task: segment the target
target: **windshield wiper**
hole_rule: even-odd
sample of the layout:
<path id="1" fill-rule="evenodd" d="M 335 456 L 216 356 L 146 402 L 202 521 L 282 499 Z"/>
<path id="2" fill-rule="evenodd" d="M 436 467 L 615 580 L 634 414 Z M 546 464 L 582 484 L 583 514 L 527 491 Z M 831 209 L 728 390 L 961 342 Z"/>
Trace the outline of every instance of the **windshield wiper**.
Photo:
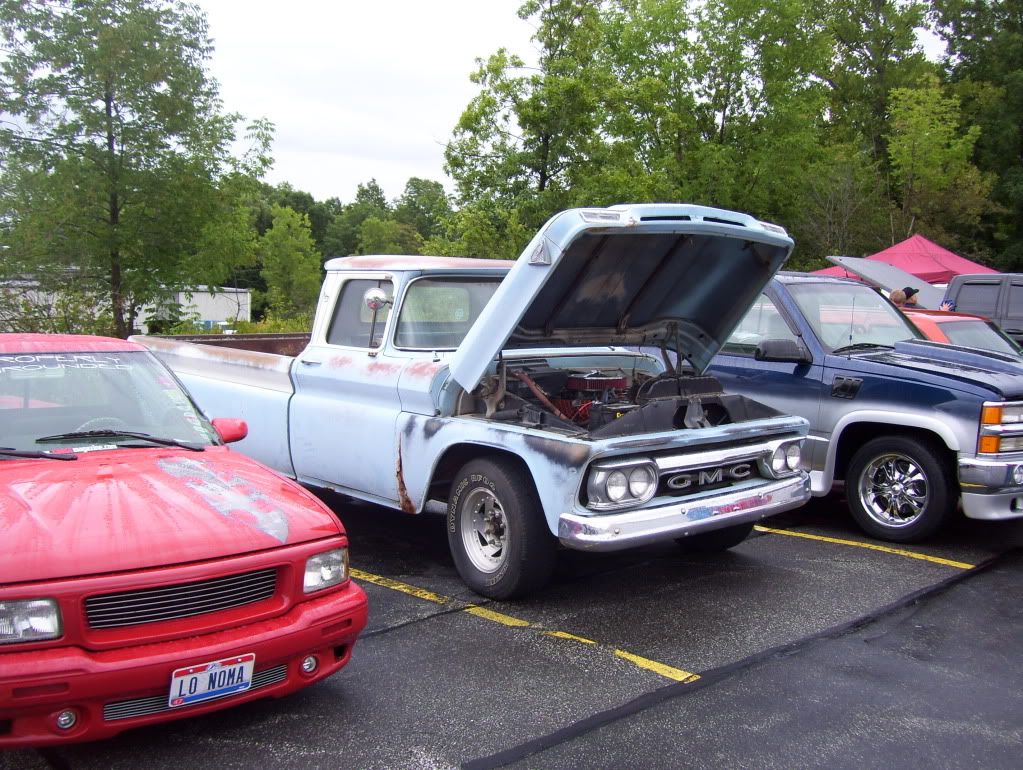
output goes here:
<path id="1" fill-rule="evenodd" d="M 78 460 L 77 454 L 71 453 L 65 453 L 57 454 L 49 452 L 37 450 L 19 450 L 12 447 L 0 447 L 0 456 L 9 457 L 32 458 L 42 458 L 58 460 Z"/>
<path id="2" fill-rule="evenodd" d="M 840 347 L 833 350 L 831 354 L 839 354 L 856 350 L 860 350 L 880 348 L 887 349 L 894 349 L 894 346 L 880 343 L 859 342 Z"/>
<path id="3" fill-rule="evenodd" d="M 160 445 L 178 447 L 193 451 L 201 452 L 205 450 L 204 446 L 191 443 L 176 439 L 170 438 L 153 436 L 147 433 L 112 429 L 104 430 L 80 431 L 45 436 L 35 439 L 36 443 L 52 441 L 64 441 L 82 438 L 106 438 L 123 437 L 137 439 Z M 118 446 L 130 446 L 118 442 Z"/>

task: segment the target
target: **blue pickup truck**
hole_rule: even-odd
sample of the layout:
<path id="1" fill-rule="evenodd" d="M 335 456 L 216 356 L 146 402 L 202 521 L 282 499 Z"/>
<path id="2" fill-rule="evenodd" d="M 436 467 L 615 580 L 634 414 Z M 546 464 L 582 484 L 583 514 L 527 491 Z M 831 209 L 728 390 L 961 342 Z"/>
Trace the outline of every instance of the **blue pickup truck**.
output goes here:
<path id="1" fill-rule="evenodd" d="M 933 534 L 960 506 L 968 518 L 994 520 L 1023 517 L 1023 366 L 1013 357 L 929 342 L 880 294 L 859 282 L 809 275 L 780 273 L 770 282 L 724 345 L 708 371 L 730 392 L 739 393 L 811 422 L 805 458 L 814 495 L 826 495 L 837 482 L 844 482 L 849 509 L 859 526 L 871 536 L 898 542 L 914 542 Z"/>

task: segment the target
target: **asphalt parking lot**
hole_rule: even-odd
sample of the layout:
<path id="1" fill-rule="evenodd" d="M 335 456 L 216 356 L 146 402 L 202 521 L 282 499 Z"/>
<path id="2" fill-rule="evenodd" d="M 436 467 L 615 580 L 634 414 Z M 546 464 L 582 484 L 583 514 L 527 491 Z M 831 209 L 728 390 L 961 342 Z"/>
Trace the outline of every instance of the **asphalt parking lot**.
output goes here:
<path id="1" fill-rule="evenodd" d="M 899 547 L 867 540 L 854 529 L 839 501 L 830 498 L 765 522 L 747 541 L 726 554 L 692 557 L 668 545 L 611 555 L 562 552 L 553 584 L 534 598 L 507 604 L 482 600 L 462 587 L 448 555 L 442 517 L 414 517 L 330 497 L 350 532 L 354 573 L 371 599 L 370 621 L 346 670 L 282 701 L 259 701 L 213 715 L 129 732 L 109 741 L 47 750 L 0 752 L 0 768 L 392 768 L 849 767 L 901 766 L 1018 768 L 1023 740 L 1023 522 L 985 524 L 961 520 L 927 544 Z"/>

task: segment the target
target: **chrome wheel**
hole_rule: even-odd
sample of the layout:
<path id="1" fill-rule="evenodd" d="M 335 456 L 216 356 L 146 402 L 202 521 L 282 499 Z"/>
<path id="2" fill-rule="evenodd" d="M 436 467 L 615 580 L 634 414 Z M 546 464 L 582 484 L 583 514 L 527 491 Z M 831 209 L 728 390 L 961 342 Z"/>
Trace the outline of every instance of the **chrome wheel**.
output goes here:
<path id="1" fill-rule="evenodd" d="M 920 464 L 907 455 L 896 453 L 886 453 L 875 458 L 868 463 L 859 477 L 858 488 L 859 501 L 869 517 L 883 526 L 899 528 L 911 525 L 918 520 L 927 508 L 930 493 L 928 479 Z"/>
<path id="2" fill-rule="evenodd" d="M 507 548 L 508 528 L 506 514 L 499 498 L 486 487 L 475 489 L 468 493 L 462 504 L 464 506 L 461 518 L 461 535 L 465 553 L 474 567 L 483 573 L 493 573 L 499 570 L 507 558 Z"/>

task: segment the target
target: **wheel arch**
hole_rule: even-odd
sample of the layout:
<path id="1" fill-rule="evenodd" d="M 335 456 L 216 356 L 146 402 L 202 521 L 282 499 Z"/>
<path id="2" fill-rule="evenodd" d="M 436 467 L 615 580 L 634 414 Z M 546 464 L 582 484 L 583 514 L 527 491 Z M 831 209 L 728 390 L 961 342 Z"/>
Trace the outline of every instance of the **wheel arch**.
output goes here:
<path id="1" fill-rule="evenodd" d="M 536 481 L 528 465 L 522 457 L 506 449 L 490 445 L 470 442 L 460 442 L 445 449 L 434 466 L 427 489 L 427 498 L 447 502 L 451 485 L 457 472 L 469 461 L 479 459 L 500 459 L 514 464 L 528 476 L 536 488 Z"/>
<path id="2" fill-rule="evenodd" d="M 954 459 L 958 446 L 958 440 L 946 425 L 934 420 L 917 421 L 906 416 L 885 414 L 883 422 L 879 417 L 849 420 L 836 429 L 837 440 L 832 440 L 829 453 L 828 471 L 834 481 L 844 480 L 848 466 L 859 447 L 871 440 L 881 437 L 899 437 L 914 438 L 931 444 L 941 451 L 950 462 Z"/>

